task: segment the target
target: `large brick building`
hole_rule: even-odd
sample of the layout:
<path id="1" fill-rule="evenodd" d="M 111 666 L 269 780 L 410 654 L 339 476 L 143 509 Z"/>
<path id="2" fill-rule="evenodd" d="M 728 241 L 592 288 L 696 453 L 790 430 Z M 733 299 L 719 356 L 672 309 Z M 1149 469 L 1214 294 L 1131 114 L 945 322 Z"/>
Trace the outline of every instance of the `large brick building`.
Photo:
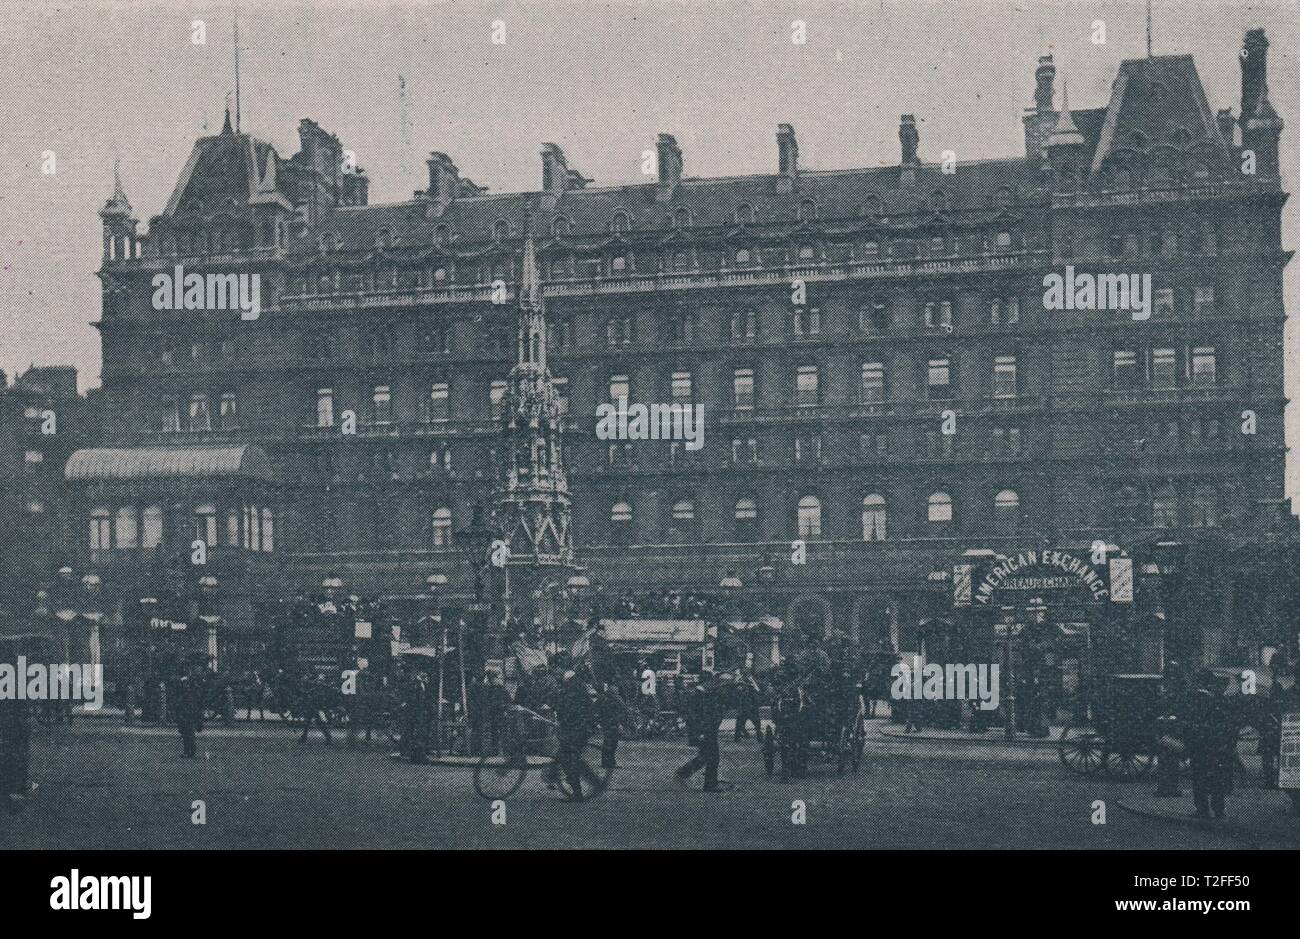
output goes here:
<path id="1" fill-rule="evenodd" d="M 926 152 L 912 115 L 902 116 L 896 165 L 820 171 L 802 167 L 794 128 L 779 125 L 772 170 L 739 177 L 692 176 L 673 136 L 659 136 L 657 180 L 600 187 L 544 144 L 539 191 L 495 194 L 463 177 L 449 155 L 430 155 L 428 188 L 401 204 L 367 205 L 367 181 L 337 138 L 305 119 L 294 157 L 231 127 L 197 142 L 167 205 L 142 234 L 120 187 L 103 211 L 103 447 L 74 464 L 95 561 L 140 570 L 139 552 L 195 536 L 239 561 L 231 572 L 228 620 L 250 630 L 258 593 L 313 585 L 334 571 L 353 589 L 409 595 L 434 568 L 449 574 L 451 596 L 468 599 L 474 578 L 454 544 L 477 504 L 489 505 L 513 458 L 503 429 L 518 352 L 518 285 L 528 237 L 536 244 L 552 379 L 562 413 L 575 555 L 608 593 L 672 587 L 713 592 L 734 571 L 746 598 L 812 631 L 837 630 L 867 645 L 912 649 L 966 616 L 954 601 L 954 565 L 971 563 L 977 588 L 993 557 L 1047 548 L 1087 562 L 1096 541 L 1138 561 L 1137 603 L 1096 602 L 1049 578 L 996 605 L 1015 607 L 1037 589 L 1065 643 L 1086 625 L 1094 652 L 1156 668 L 1166 642 L 1211 661 L 1239 658 L 1290 633 L 1282 544 L 1291 537 L 1283 484 L 1283 251 L 1278 151 L 1282 122 L 1268 102 L 1264 32 L 1246 35 L 1239 112 L 1211 109 L 1190 56 L 1163 56 L 1123 62 L 1107 103 L 1072 110 L 1057 92 L 1051 56 L 1039 60 L 1021 154 L 974 163 Z M 705 445 L 597 439 L 596 407 L 617 400 L 704 405 Z M 153 278 L 182 268 L 188 274 L 260 274 L 260 316 L 229 310 L 157 310 Z M 1079 274 L 1151 275 L 1150 318 L 1129 309 L 1045 308 L 1045 276 Z"/>

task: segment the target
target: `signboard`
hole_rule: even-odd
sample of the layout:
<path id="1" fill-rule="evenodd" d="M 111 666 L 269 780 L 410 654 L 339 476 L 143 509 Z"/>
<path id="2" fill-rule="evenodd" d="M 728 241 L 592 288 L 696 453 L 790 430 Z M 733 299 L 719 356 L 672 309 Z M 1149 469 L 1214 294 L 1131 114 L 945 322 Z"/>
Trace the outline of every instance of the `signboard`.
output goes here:
<path id="1" fill-rule="evenodd" d="M 981 605 L 988 606 L 996 593 L 1004 590 L 1037 592 L 1070 588 L 1086 590 L 1093 602 L 1102 602 L 1108 595 L 1108 589 L 1104 578 L 1095 571 L 1088 562 L 1067 552 L 1055 550 L 1028 550 L 1011 557 L 1001 558 L 983 579 L 974 593 L 974 600 Z"/>
<path id="2" fill-rule="evenodd" d="M 1109 560 L 1110 597 L 1112 602 L 1123 603 L 1133 603 L 1133 563 L 1131 558 L 1121 557 Z"/>
<path id="3" fill-rule="evenodd" d="M 183 631 L 187 629 L 187 623 L 163 618 L 153 617 L 150 622 L 151 628 L 164 629 L 170 629 L 176 631 Z"/>
<path id="4" fill-rule="evenodd" d="M 1023 628 L 1022 624 L 995 623 L 994 628 L 995 637 L 1006 638 L 1008 635 L 1017 636 L 1022 632 Z"/>
<path id="5" fill-rule="evenodd" d="M 364 621 L 357 621 L 355 624 L 355 638 L 365 640 L 372 639 L 372 623 Z"/>
<path id="6" fill-rule="evenodd" d="M 970 606 L 972 602 L 972 567 L 968 564 L 958 564 L 953 567 L 954 606 Z"/>
<path id="7" fill-rule="evenodd" d="M 1283 789 L 1300 789 L 1300 712 L 1285 713 L 1282 719 L 1278 785 Z"/>

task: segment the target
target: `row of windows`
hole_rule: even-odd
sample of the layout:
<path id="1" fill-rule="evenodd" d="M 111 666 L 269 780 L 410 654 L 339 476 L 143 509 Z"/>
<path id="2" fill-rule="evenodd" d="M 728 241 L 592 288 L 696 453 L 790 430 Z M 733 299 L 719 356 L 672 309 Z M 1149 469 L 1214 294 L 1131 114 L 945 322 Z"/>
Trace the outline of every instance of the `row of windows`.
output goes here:
<path id="1" fill-rule="evenodd" d="M 1175 487 L 1167 484 L 1154 490 L 1149 506 L 1149 516 L 1145 516 L 1140 496 L 1130 486 L 1120 490 L 1113 513 L 1116 522 L 1169 528 L 1187 524 L 1193 527 L 1216 527 L 1221 521 L 1218 490 L 1209 484 L 1192 487 L 1185 508 Z M 861 501 L 861 539 L 868 541 L 884 541 L 888 535 L 889 500 L 881 493 L 869 493 Z M 993 526 L 1006 533 L 1014 533 L 1023 521 L 1020 497 L 1014 489 L 1004 489 L 993 494 L 988 504 Z M 823 504 L 816 495 L 804 495 L 797 502 L 791 535 L 803 539 L 823 538 Z M 696 502 L 684 496 L 672 502 L 667 521 L 667 534 L 694 539 L 698 534 Z M 753 540 L 758 534 L 760 511 L 757 499 L 746 496 L 735 500 L 732 513 L 738 540 Z M 924 503 L 924 519 L 932 526 L 941 527 L 955 524 L 954 500 L 948 492 L 941 490 L 929 494 Z M 630 540 L 635 514 L 631 501 L 622 499 L 611 504 L 609 517 L 614 541 Z"/>
<path id="2" fill-rule="evenodd" d="M 113 511 L 103 506 L 92 509 L 89 516 L 88 544 L 92 550 L 111 550 L 155 549 L 164 543 L 164 513 L 161 505 L 147 505 L 141 510 L 134 506 L 124 505 Z M 225 544 L 261 552 L 271 552 L 274 548 L 274 517 L 271 509 L 247 505 L 228 508 L 225 521 Z M 211 547 L 218 544 L 218 513 L 215 505 L 205 504 L 195 508 L 191 517 L 192 539 Z"/>

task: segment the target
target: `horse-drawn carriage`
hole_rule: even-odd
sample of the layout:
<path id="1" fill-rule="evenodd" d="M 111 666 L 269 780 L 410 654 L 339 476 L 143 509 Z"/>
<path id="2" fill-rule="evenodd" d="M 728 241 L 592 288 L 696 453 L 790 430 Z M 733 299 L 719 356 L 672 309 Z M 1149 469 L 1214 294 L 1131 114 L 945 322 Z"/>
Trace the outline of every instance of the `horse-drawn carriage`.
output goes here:
<path id="1" fill-rule="evenodd" d="M 786 663 L 772 673 L 772 725 L 765 728 L 762 748 L 765 770 L 769 776 L 775 772 L 779 763 L 782 780 L 806 775 L 809 753 L 819 755 L 824 763 L 835 763 L 839 774 L 851 767 L 854 772 L 858 771 L 865 743 L 865 706 L 857 683 L 846 669 L 832 667 L 824 654 L 810 660 Z"/>

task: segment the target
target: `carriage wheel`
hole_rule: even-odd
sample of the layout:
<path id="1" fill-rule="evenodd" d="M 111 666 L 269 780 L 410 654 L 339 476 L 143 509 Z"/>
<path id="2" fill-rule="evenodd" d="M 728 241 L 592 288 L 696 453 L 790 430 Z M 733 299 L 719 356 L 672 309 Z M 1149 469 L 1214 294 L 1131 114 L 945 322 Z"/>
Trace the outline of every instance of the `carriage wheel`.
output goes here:
<path id="1" fill-rule="evenodd" d="M 1106 774 L 1114 778 L 1129 781 L 1139 779 L 1147 775 L 1151 770 L 1154 764 L 1154 756 L 1148 752 L 1130 751 L 1107 751 L 1104 758 Z"/>
<path id="2" fill-rule="evenodd" d="M 1067 725 L 1062 731 L 1058 748 L 1058 756 L 1062 764 L 1073 772 L 1083 775 L 1092 775 L 1102 769 L 1104 762 L 1103 748 L 1099 737 L 1092 733 L 1080 733 L 1070 736 L 1071 728 Z"/>
<path id="3" fill-rule="evenodd" d="M 765 770 L 767 776 L 773 775 L 775 768 L 776 742 L 775 742 L 773 729 L 769 726 L 764 729 L 764 733 L 762 747 L 762 751 Z"/>
<path id="4" fill-rule="evenodd" d="M 850 753 L 851 767 L 854 773 L 858 773 L 865 745 L 865 728 L 863 720 L 857 720 L 855 724 L 850 743 Z"/>
<path id="5" fill-rule="evenodd" d="M 840 731 L 839 738 L 837 744 L 837 772 L 840 776 L 844 773 L 849 761 L 851 744 L 850 735 L 850 730 L 846 727 L 842 727 Z"/>
<path id="6" fill-rule="evenodd" d="M 527 761 L 520 762 L 506 758 L 485 756 L 480 759 L 475 767 L 473 779 L 475 790 L 479 796 L 489 801 L 507 798 L 519 788 L 528 772 Z"/>

